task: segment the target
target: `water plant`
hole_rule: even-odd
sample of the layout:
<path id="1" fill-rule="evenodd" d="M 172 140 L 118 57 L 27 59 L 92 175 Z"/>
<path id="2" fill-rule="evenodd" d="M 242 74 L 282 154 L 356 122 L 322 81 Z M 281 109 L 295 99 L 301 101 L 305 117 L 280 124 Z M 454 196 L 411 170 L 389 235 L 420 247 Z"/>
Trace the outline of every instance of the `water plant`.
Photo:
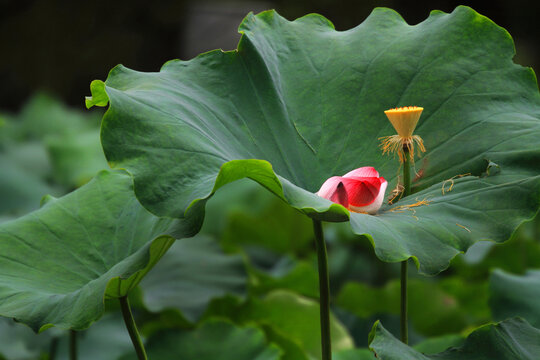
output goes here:
<path id="1" fill-rule="evenodd" d="M 59 199 L 46 198 L 41 209 L 0 226 L 0 315 L 17 319 L 40 332 L 53 325 L 72 330 L 84 330 L 104 313 L 104 298 L 118 299 L 139 360 L 148 358 L 131 314 L 127 297 L 176 240 L 195 235 L 203 224 L 206 204 L 221 188 L 244 177 L 252 180 L 312 221 L 318 258 L 321 337 L 317 347 L 296 327 L 279 311 L 289 306 L 296 315 L 313 314 L 314 302 L 286 291 L 270 292 L 265 298 L 249 298 L 247 309 L 234 317 L 238 304 L 229 299 L 213 306 L 216 313 L 230 316 L 238 326 L 260 319 L 265 333 L 249 327 L 240 330 L 228 322 L 203 322 L 193 336 L 181 332 L 149 337 L 149 353 L 159 359 L 165 353 L 201 357 L 199 349 L 177 348 L 178 344 L 192 344 L 194 338 L 215 339 L 224 332 L 233 344 L 251 341 L 242 354 L 248 360 L 250 352 L 263 359 L 300 357 L 330 360 L 334 351 L 352 348 L 352 341 L 330 312 L 331 299 L 324 222 L 346 222 L 351 232 L 372 243 L 376 257 L 384 262 L 401 262 L 402 342 L 397 341 L 377 321 L 370 336 L 370 348 L 382 359 L 427 357 L 407 346 L 406 287 L 409 258 L 423 275 L 435 275 L 446 269 L 453 258 L 480 240 L 506 241 L 521 223 L 534 217 L 540 205 L 540 176 L 537 165 L 540 158 L 540 96 L 533 71 L 513 63 L 514 47 L 508 32 L 468 7 L 460 6 L 450 14 L 434 10 L 425 21 L 411 27 L 394 10 L 377 8 L 362 24 L 345 32 L 336 31 L 330 21 L 315 13 L 289 22 L 274 11 L 248 15 L 239 27 L 242 37 L 236 51 L 210 51 L 188 61 L 172 60 L 155 73 L 136 72 L 120 65 L 112 69 L 106 81 L 93 81 L 86 106 L 109 106 L 101 124 L 101 143 L 109 165 L 119 170 L 100 172 L 90 183 Z M 453 360 L 459 351 L 486 355 L 496 346 L 509 345 L 495 355 L 500 359 L 527 358 L 522 351 L 517 356 L 509 339 L 538 357 L 538 349 L 529 340 L 538 338 L 538 330 L 522 320 L 514 319 L 476 329 L 459 350 L 439 355 Z M 294 341 L 275 329 L 280 327 L 292 329 Z M 335 356 L 342 359 L 366 353 L 353 351 Z M 381 152 L 396 152 L 399 162 Z M 386 188 L 394 190 L 384 202 Z M 475 346 L 489 340 L 494 346 Z M 421 152 L 415 159 L 413 145 Z M 263 338 L 282 345 L 266 344 Z"/>

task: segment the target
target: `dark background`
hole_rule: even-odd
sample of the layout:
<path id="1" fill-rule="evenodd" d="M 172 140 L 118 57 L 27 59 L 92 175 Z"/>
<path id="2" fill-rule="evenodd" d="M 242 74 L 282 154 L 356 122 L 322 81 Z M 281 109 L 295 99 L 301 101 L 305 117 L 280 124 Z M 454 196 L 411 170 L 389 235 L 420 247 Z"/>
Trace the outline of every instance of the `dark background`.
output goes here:
<path id="1" fill-rule="evenodd" d="M 189 59 L 198 53 L 216 48 L 234 49 L 239 38 L 236 30 L 242 18 L 250 11 L 258 12 L 265 9 L 274 8 L 283 16 L 290 20 L 314 12 L 322 14 L 331 20 L 338 30 L 345 30 L 360 24 L 369 14 L 374 7 L 382 6 L 392 8 L 399 12 L 409 24 L 416 24 L 428 17 L 430 10 L 436 9 L 451 12 L 458 4 L 468 5 L 508 30 L 515 40 L 517 53 L 515 62 L 539 70 L 540 66 L 539 26 L 540 0 L 498 0 L 478 2 L 385 0 L 310 0 L 296 1 L 290 0 L 193 2 L 185 0 L 141 1 L 96 0 L 92 1 L 58 0 L 12 1 L 0 0 L 0 110 L 17 111 L 32 94 L 39 90 L 47 91 L 75 107 L 84 108 L 84 95 L 89 95 L 89 83 L 95 79 L 105 79 L 109 70 L 119 63 L 140 71 L 157 71 L 165 61 L 176 58 Z"/>

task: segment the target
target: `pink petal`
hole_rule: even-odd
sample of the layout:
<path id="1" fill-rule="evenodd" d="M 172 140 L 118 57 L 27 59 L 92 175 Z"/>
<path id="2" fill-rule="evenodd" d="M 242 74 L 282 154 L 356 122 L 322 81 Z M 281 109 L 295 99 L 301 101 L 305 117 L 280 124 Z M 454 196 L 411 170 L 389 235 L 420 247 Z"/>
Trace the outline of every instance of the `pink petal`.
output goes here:
<path id="1" fill-rule="evenodd" d="M 370 214 L 375 214 L 379 209 L 381 207 L 384 200 L 385 191 L 387 187 L 388 183 L 385 179 L 381 177 L 382 182 L 377 197 L 371 204 L 364 206 L 356 206 L 350 205 L 350 210 L 358 212 L 366 212 Z"/>
<path id="2" fill-rule="evenodd" d="M 348 195 L 345 187 L 342 181 L 343 177 L 335 176 L 326 180 L 321 187 L 321 189 L 316 194 L 331 201 L 342 205 L 348 209 L 349 204 L 348 199 Z"/>
<path id="3" fill-rule="evenodd" d="M 348 196 L 346 189 L 343 183 L 341 182 L 340 182 L 337 187 L 335 192 L 334 193 L 330 198 L 331 201 L 342 205 L 347 208 L 349 207 Z"/>
<path id="4" fill-rule="evenodd" d="M 379 173 L 376 171 L 374 167 L 368 166 L 369 167 L 364 167 L 358 168 L 349 172 L 342 177 L 344 177 L 348 178 L 349 177 L 379 177 Z"/>
<path id="5" fill-rule="evenodd" d="M 379 194 L 382 182 L 385 181 L 383 178 L 373 177 L 355 177 L 353 178 L 343 178 L 343 182 L 347 191 L 349 204 L 352 206 L 365 206 L 370 204 L 375 201 L 375 200 Z"/>

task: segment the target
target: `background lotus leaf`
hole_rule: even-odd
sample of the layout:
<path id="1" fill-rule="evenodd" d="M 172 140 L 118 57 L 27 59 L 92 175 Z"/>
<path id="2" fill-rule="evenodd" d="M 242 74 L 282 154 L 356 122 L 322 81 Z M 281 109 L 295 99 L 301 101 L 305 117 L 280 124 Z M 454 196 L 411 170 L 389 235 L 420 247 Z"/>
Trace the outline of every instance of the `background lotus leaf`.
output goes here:
<path id="1" fill-rule="evenodd" d="M 319 304 L 313 300 L 286 290 L 276 290 L 269 293 L 263 298 L 249 298 L 247 302 L 241 303 L 231 297 L 212 303 L 203 318 L 228 318 L 238 324 L 246 325 L 255 323 L 264 329 L 268 338 L 284 350 L 283 360 L 321 360 L 319 310 Z M 354 343 L 346 328 L 335 316 L 331 315 L 330 324 L 332 335 L 332 350 L 338 352 L 354 348 Z"/>
<path id="2" fill-rule="evenodd" d="M 494 270 L 489 281 L 491 294 L 490 301 L 490 306 L 492 310 L 493 316 L 496 320 L 503 320 L 510 317 L 517 316 L 523 317 L 535 327 L 540 327 L 540 270 L 529 270 L 523 275 L 518 275 L 507 273 L 501 270 Z"/>
<path id="3" fill-rule="evenodd" d="M 52 338 L 48 332 L 43 334 L 37 335 L 29 328 L 22 324 L 17 323 L 11 319 L 5 318 L 0 318 L 0 360 L 32 360 L 39 359 L 41 355 L 49 349 Z"/>
<path id="4" fill-rule="evenodd" d="M 370 347 L 376 354 L 378 359 L 383 360 L 428 360 L 432 359 L 445 360 L 513 360 L 532 360 L 540 358 L 540 330 L 533 327 L 523 319 L 515 318 L 498 323 L 483 326 L 477 329 L 468 336 L 462 346 L 451 348 L 441 353 L 430 355 L 424 355 L 398 340 L 391 334 L 378 322 L 374 325 L 370 338 Z"/>
<path id="5" fill-rule="evenodd" d="M 339 33 L 325 17 L 311 14 L 291 22 L 272 11 L 247 16 L 240 26 L 243 36 L 236 51 L 211 51 L 188 61 L 169 61 L 156 73 L 142 73 L 118 66 L 111 71 L 105 83 L 95 80 L 87 106 L 104 105 L 106 96 L 111 103 L 102 123 L 102 145 L 111 166 L 125 168 L 135 176 L 135 193 L 146 208 L 159 215 L 183 217 L 187 210 L 201 213 L 205 201 L 223 185 L 247 176 L 307 215 L 324 221 L 349 221 L 354 232 L 370 238 L 380 259 L 394 263 L 413 257 L 422 273 L 435 274 L 448 266 L 450 259 L 482 238 L 505 242 L 520 223 L 533 217 L 539 207 L 540 181 L 537 164 L 540 160 L 540 97 L 533 70 L 513 64 L 514 48 L 510 35 L 490 20 L 463 5 L 450 14 L 434 10 L 424 22 L 410 27 L 395 11 L 378 7 L 360 26 Z M 383 111 L 390 107 L 416 104 L 425 108 L 415 133 L 424 139 L 427 151 L 416 163 L 413 194 L 391 206 L 385 205 L 376 216 L 353 213 L 314 194 L 326 179 L 361 166 L 373 166 L 395 186 L 399 168 L 397 160 L 381 154 L 378 137 L 395 134 Z M 430 204 L 399 212 L 399 206 L 408 205 L 427 199 Z"/>
<path id="6" fill-rule="evenodd" d="M 248 280 L 243 258 L 239 255 L 227 255 L 219 248 L 219 244 L 208 236 L 197 236 L 197 237 L 177 242 L 173 245 L 156 266 L 141 282 L 145 306 L 152 312 L 158 312 L 168 309 L 178 309 L 186 319 L 194 323 L 198 321 L 211 300 L 229 294 L 245 296 Z"/>
<path id="7" fill-rule="evenodd" d="M 149 339 L 146 346 L 149 359 L 157 360 L 182 359 L 212 360 L 216 359 L 229 360 L 276 360 L 281 359 L 281 350 L 274 344 L 268 344 L 261 329 L 251 327 L 237 327 L 230 323 L 222 321 L 210 321 L 204 323 L 198 328 L 191 331 L 172 330 L 160 332 Z M 134 355 L 122 357 L 122 360 L 137 359 Z"/>
<path id="8" fill-rule="evenodd" d="M 124 296 L 133 288 L 173 243 L 175 239 L 168 234 L 175 222 L 170 219 L 158 218 L 144 209 L 133 195 L 132 179 L 125 171 L 107 172 L 103 171 L 86 185 L 59 199 L 49 197 L 41 208 L 18 219 L 0 224 L 0 315 L 13 318 L 27 324 L 37 332 L 54 325 L 64 328 L 83 329 L 102 316 L 104 309 L 104 297 L 113 298 Z"/>

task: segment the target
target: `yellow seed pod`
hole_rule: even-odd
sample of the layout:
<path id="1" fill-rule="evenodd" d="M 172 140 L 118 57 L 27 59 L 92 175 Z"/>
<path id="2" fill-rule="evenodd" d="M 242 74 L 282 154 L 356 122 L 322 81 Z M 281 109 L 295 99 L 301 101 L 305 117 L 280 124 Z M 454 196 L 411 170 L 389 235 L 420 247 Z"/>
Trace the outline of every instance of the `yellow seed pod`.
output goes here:
<path id="1" fill-rule="evenodd" d="M 403 163 L 407 152 L 409 156 L 410 161 L 414 163 L 414 157 L 415 143 L 418 147 L 419 154 L 426 151 L 421 137 L 413 134 L 418 122 L 423 109 L 422 107 L 414 106 L 407 106 L 405 107 L 394 108 L 385 111 L 386 115 L 398 134 L 380 138 L 381 142 L 381 147 L 383 151 L 383 155 L 387 153 L 397 154 L 401 163 Z"/>

